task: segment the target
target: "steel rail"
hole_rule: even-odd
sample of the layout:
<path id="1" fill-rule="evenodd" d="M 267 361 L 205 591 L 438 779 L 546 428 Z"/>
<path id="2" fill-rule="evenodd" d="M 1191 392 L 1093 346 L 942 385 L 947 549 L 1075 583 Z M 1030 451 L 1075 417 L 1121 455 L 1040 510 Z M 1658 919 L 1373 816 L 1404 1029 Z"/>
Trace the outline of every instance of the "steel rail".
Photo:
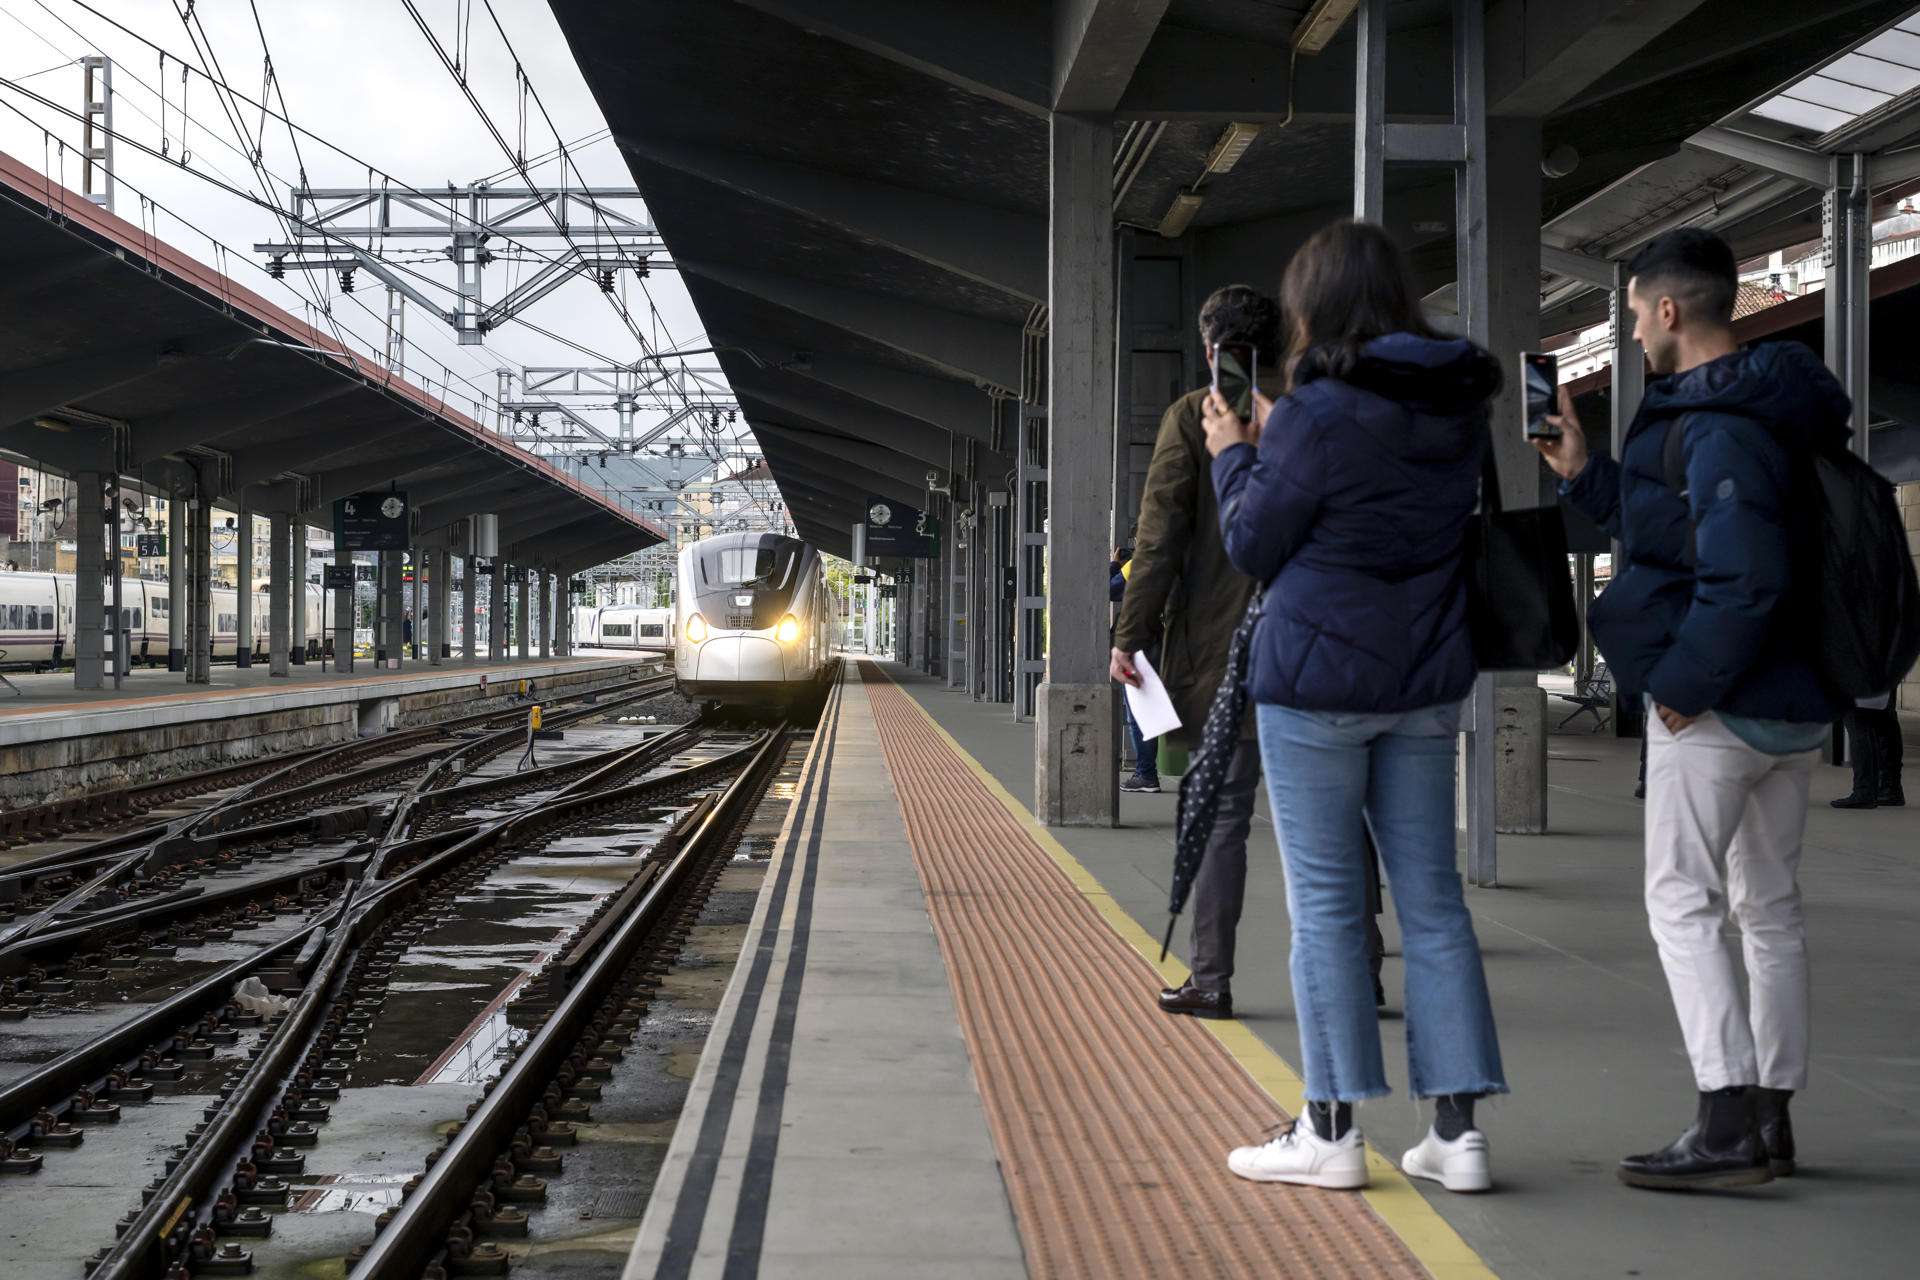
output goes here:
<path id="1" fill-rule="evenodd" d="M 418 1280 L 445 1246 L 447 1232 L 470 1206 L 474 1188 L 488 1180 L 497 1158 L 543 1092 L 634 955 L 672 905 L 677 892 L 728 835 L 743 806 L 757 798 L 788 738 L 785 725 L 758 742 L 754 757 L 717 803 L 697 812 L 697 826 L 639 901 L 608 935 L 598 954 L 575 974 L 575 979 L 554 1009 L 475 1108 L 353 1270 L 354 1280 Z M 597 794 L 560 802 L 553 809 L 590 806 L 608 798 Z"/>
<path id="2" fill-rule="evenodd" d="M 752 773 L 783 732 L 771 730 L 762 740 L 663 778 L 651 779 L 606 792 L 564 798 L 484 826 L 384 848 L 375 857 L 360 882 L 350 882 L 327 946 L 288 1015 L 238 1081 L 221 1109 L 90 1271 L 90 1280 L 154 1280 L 166 1271 L 170 1243 L 177 1249 L 190 1231 L 195 1213 L 212 1205 L 214 1192 L 242 1160 L 241 1141 L 257 1133 L 312 1042 L 332 991 L 344 978 L 353 952 L 398 906 L 424 891 L 424 886 L 483 852 L 526 832 L 585 813 L 643 799 L 737 765 L 741 756 L 758 752 L 742 772 Z M 401 850 L 420 852 L 423 845 L 445 846 L 381 881 L 390 856 Z"/>

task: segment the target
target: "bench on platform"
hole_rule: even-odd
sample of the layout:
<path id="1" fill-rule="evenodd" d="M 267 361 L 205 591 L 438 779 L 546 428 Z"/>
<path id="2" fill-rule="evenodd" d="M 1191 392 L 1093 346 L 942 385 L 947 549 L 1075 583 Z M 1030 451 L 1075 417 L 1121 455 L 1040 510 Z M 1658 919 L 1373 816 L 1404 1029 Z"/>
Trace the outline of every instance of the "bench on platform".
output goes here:
<path id="1" fill-rule="evenodd" d="M 1594 732 L 1605 729 L 1611 721 L 1616 686 L 1605 662 L 1597 663 L 1589 676 L 1577 679 L 1573 694 L 1560 695 L 1576 705 L 1575 710 L 1560 722 L 1559 728 L 1563 728 L 1583 714 L 1591 714 L 1595 720 Z"/>

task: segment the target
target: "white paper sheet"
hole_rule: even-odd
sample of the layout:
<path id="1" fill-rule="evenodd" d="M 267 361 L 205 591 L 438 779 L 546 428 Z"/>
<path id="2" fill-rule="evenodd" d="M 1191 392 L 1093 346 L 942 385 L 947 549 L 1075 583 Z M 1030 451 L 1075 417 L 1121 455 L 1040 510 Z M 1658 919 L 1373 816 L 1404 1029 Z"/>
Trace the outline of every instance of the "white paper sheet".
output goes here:
<path id="1" fill-rule="evenodd" d="M 1143 651 L 1133 654 L 1133 665 L 1142 682 L 1140 687 L 1123 685 L 1132 717 L 1143 735 L 1151 740 L 1180 727 L 1182 723 L 1161 680 Z"/>

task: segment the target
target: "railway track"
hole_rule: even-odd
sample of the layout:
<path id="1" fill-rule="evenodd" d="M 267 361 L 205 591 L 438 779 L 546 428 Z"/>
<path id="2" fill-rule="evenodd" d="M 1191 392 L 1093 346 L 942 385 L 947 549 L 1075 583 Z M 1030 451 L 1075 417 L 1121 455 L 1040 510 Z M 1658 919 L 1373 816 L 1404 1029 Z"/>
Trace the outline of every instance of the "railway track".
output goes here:
<path id="1" fill-rule="evenodd" d="M 8 975 L 3 944 L 52 929 L 84 906 L 112 906 L 114 898 L 158 897 L 177 892 L 185 881 L 257 855 L 258 850 L 376 826 L 382 815 L 381 794 L 406 793 L 412 780 L 432 774 L 436 763 L 457 756 L 470 769 L 518 745 L 527 706 L 521 704 L 390 735 L 299 754 L 197 814 L 111 836 L 83 847 L 23 861 L 0 870 L 0 979 Z M 563 700 L 545 719 L 554 728 L 602 717 L 670 690 L 672 677 L 654 676 Z"/>
<path id="2" fill-rule="evenodd" d="M 467 743 L 427 764 L 398 803 L 384 832 L 360 833 L 348 851 L 324 856 L 242 921 L 246 950 L 22 1077 L 0 1077 L 0 1171 L 28 1173 L 150 1099 L 204 1090 L 210 1102 L 87 1270 L 94 1276 L 167 1277 L 243 1272 L 291 1194 L 311 1144 L 321 1141 L 369 1042 L 411 1043 L 425 1006 L 450 999 L 418 992 L 394 974 L 464 947 L 494 923 L 487 912 L 534 868 L 555 866 L 566 851 L 628 841 L 645 850 L 611 868 L 595 864 L 594 909 L 575 912 L 514 977 L 487 1017 L 516 1024 L 504 1069 L 396 1217 L 402 1243 L 415 1241 L 428 1221 L 436 1254 L 470 1257 L 476 1232 L 513 1228 L 509 1201 L 550 1159 L 538 1149 L 566 1140 L 565 1120 L 594 1089 L 591 1075 L 620 1054 L 616 1039 L 645 988 L 645 969 L 669 955 L 786 748 L 785 727 L 746 734 L 700 721 L 533 771 L 475 780 L 476 759 L 500 751 Z M 234 1002 L 235 984 L 260 977 L 292 999 L 285 1012 L 254 1018 Z M 392 1274 L 383 1231 L 362 1274 Z M 491 1203 L 480 1219 L 438 1221 L 450 1195 L 465 1215 Z M 27 948 L 52 946 L 60 929 L 19 941 Z M 23 1183 L 0 1178 L 0 1207 Z M 441 1187 L 475 1176 L 474 1184 L 455 1194 Z M 257 827 L 214 835 L 241 839 Z"/>

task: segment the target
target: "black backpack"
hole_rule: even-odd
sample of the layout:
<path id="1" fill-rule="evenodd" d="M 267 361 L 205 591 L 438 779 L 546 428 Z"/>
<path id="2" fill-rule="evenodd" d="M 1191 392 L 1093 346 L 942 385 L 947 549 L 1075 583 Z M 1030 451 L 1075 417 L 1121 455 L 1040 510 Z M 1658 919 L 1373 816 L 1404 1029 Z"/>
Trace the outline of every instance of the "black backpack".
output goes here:
<path id="1" fill-rule="evenodd" d="M 1852 452 L 1835 447 L 1791 452 L 1796 461 L 1806 460 L 1791 498 L 1790 533 L 1795 545 L 1793 608 L 1804 619 L 1812 665 L 1831 691 L 1849 701 L 1887 694 L 1902 681 L 1920 657 L 1920 587 L 1893 485 Z M 1682 417 L 1670 422 L 1663 448 L 1663 474 L 1668 486 L 1686 498 Z"/>

